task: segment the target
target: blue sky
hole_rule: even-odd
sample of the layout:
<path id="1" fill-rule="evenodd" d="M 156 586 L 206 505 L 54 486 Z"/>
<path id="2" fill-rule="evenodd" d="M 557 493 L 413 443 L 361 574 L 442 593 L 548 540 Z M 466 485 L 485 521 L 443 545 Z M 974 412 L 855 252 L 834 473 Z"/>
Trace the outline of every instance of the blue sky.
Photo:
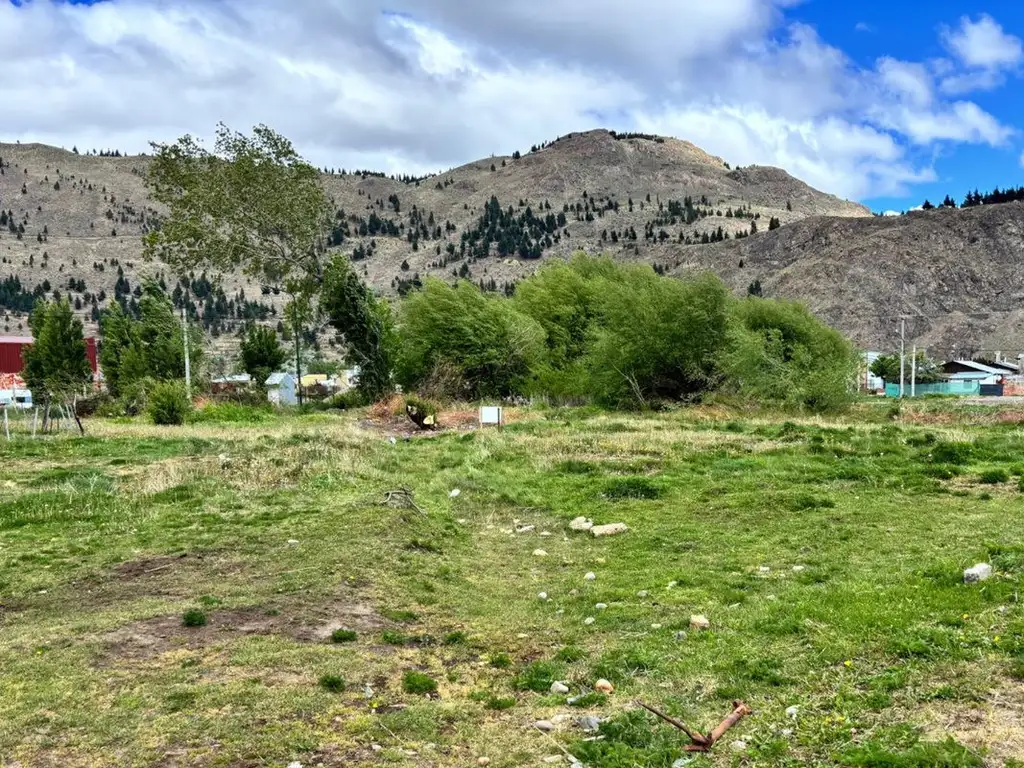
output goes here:
<path id="1" fill-rule="evenodd" d="M 3 30 L 0 139 L 138 151 L 185 133 L 210 136 L 218 120 L 243 129 L 266 122 L 292 139 L 316 165 L 418 173 L 440 170 L 495 153 L 508 153 L 574 130 L 603 127 L 677 135 L 735 164 L 776 164 L 820 189 L 867 203 L 873 210 L 906 209 L 928 199 L 1023 183 L 1024 111 L 1019 94 L 1024 56 L 1024 2 L 773 0 L 528 0 L 500 3 L 445 0 L 107 0 L 103 2 L 0 1 L 0 26 Z"/>

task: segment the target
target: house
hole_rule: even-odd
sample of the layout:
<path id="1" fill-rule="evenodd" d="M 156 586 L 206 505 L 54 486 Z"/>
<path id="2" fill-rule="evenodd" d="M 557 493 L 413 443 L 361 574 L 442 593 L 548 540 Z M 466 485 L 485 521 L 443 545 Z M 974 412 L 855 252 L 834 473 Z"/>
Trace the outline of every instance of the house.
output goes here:
<path id="1" fill-rule="evenodd" d="M 30 336 L 0 336 L 0 374 L 20 374 L 24 366 L 22 352 L 25 347 L 31 346 L 34 339 Z M 95 376 L 98 371 L 98 362 L 97 343 L 95 338 L 91 337 L 86 339 L 86 355 L 92 372 Z"/>
<path id="2" fill-rule="evenodd" d="M 252 383 L 252 378 L 248 373 L 244 373 L 214 378 L 211 382 L 211 390 L 213 394 L 234 393 L 248 388 Z"/>
<path id="3" fill-rule="evenodd" d="M 270 375 L 265 382 L 267 390 L 268 400 L 276 405 L 287 406 L 297 405 L 297 383 L 296 378 L 293 374 L 286 372 L 277 372 Z"/>
<path id="4" fill-rule="evenodd" d="M 1002 378 L 1009 374 L 1006 369 L 970 360 L 954 360 L 944 363 L 941 367 L 942 371 L 950 381 L 964 381 L 977 382 L 981 385 L 993 385 L 1002 383 Z"/>
<path id="5" fill-rule="evenodd" d="M 27 388 L 24 382 L 18 374 L 6 373 L 0 373 L 0 408 L 29 409 L 33 405 L 31 392 Z"/>

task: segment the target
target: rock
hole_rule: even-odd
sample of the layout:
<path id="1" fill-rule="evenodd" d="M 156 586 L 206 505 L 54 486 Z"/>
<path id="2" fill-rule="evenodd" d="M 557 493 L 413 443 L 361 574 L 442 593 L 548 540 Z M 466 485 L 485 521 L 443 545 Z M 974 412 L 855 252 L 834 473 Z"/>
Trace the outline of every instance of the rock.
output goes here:
<path id="1" fill-rule="evenodd" d="M 548 556 L 548 554 L 545 550 L 541 549 L 537 549 L 533 551 L 533 555 L 539 557 L 544 557 Z"/>
<path id="2" fill-rule="evenodd" d="M 451 498 L 455 498 L 459 496 L 461 492 L 460 489 L 456 488 L 449 493 L 449 497 Z"/>
<path id="3" fill-rule="evenodd" d="M 541 531 L 539 534 L 540 537 L 549 537 L 552 535 L 551 532 L 544 530 L 546 531 Z"/>
<path id="4" fill-rule="evenodd" d="M 477 766 L 487 766 L 490 764 L 490 760 L 487 756 L 482 756 L 477 758 Z"/>
<path id="5" fill-rule="evenodd" d="M 652 623 L 651 625 L 651 629 L 654 630 L 658 630 L 662 629 L 663 624 L 657 623 Z"/>
<path id="6" fill-rule="evenodd" d="M 557 681 L 552 684 L 550 689 L 551 693 L 556 694 L 563 695 L 569 693 L 570 688 L 561 682 Z"/>
<path id="7" fill-rule="evenodd" d="M 595 690 L 602 693 L 611 695 L 614 691 L 614 687 L 611 682 L 605 679 L 599 679 L 594 686 Z"/>
<path id="8" fill-rule="evenodd" d="M 218 457 L 219 462 L 221 470 L 228 469 L 232 466 L 232 462 L 231 458 L 227 455 L 222 453 Z"/>
<path id="9" fill-rule="evenodd" d="M 590 625 L 594 624 L 596 620 L 594 617 L 588 617 L 584 620 L 584 624 L 589 626 Z"/>
<path id="10" fill-rule="evenodd" d="M 737 740 L 732 742 L 730 746 L 733 751 L 738 753 L 747 750 L 747 743 L 741 740 Z"/>
<path id="11" fill-rule="evenodd" d="M 678 581 L 673 581 L 669 582 L 666 588 L 669 589 L 674 589 L 677 585 L 678 587 Z"/>
<path id="12" fill-rule="evenodd" d="M 593 572 L 589 572 L 585 574 L 584 579 L 586 581 L 595 581 L 597 577 L 595 573 Z"/>
<path id="13" fill-rule="evenodd" d="M 767 566 L 761 566 L 759 569 L 759 573 L 762 574 L 767 574 L 771 572 L 771 568 Z"/>
<path id="14" fill-rule="evenodd" d="M 288 763 L 287 768 L 303 768 L 302 762 L 296 761 L 295 761 Z"/>
<path id="15" fill-rule="evenodd" d="M 371 750 L 375 752 L 378 752 L 382 750 L 382 746 L 378 744 L 372 744 L 371 746 Z"/>
<path id="16" fill-rule="evenodd" d="M 623 523 L 614 523 L 605 525 L 591 527 L 591 532 L 594 537 L 601 537 L 621 534 L 627 532 L 629 529 L 627 525 Z"/>
<path id="17" fill-rule="evenodd" d="M 604 610 L 608 608 L 607 604 L 603 603 L 598 603 L 594 606 L 596 610 Z"/>
<path id="18" fill-rule="evenodd" d="M 581 532 L 589 531 L 594 527 L 594 523 L 586 517 L 580 516 L 571 521 L 569 525 L 570 529 L 574 531 Z"/>
<path id="19" fill-rule="evenodd" d="M 710 622 L 704 615 L 693 615 L 690 619 L 690 629 L 696 631 L 710 629 Z"/>
<path id="20" fill-rule="evenodd" d="M 555 730 L 555 724 L 548 720 L 538 720 L 532 725 L 537 729 L 544 732 L 550 732 Z"/>
<path id="21" fill-rule="evenodd" d="M 560 615 L 558 616 L 564 615 L 564 609 L 559 609 L 556 611 L 556 615 Z"/>
<path id="22" fill-rule="evenodd" d="M 516 528 L 516 534 L 523 534 L 532 532 L 536 530 L 536 525 L 526 525 L 524 526 L 520 526 Z"/>
<path id="23" fill-rule="evenodd" d="M 578 726 L 585 732 L 595 732 L 599 730 L 601 720 L 594 716 L 582 716 L 576 720 Z"/>
<path id="24" fill-rule="evenodd" d="M 366 699 L 372 699 L 375 694 L 374 690 L 369 684 L 365 684 L 363 691 L 363 694 Z"/>
<path id="25" fill-rule="evenodd" d="M 785 713 L 789 718 L 794 719 L 798 716 L 799 708 L 795 705 L 788 707 L 785 711 Z"/>
<path id="26" fill-rule="evenodd" d="M 992 577 L 993 570 L 991 565 L 984 563 L 979 563 L 972 567 L 965 570 L 963 574 L 964 583 L 974 583 L 986 580 Z"/>
<path id="27" fill-rule="evenodd" d="M 561 763 L 564 759 L 562 755 L 553 755 L 543 759 L 544 764 L 554 764 Z"/>
<path id="28" fill-rule="evenodd" d="M 579 592 L 577 589 L 574 589 L 570 590 L 569 595 L 570 597 L 574 597 L 578 596 Z"/>
<path id="29" fill-rule="evenodd" d="M 673 637 L 675 641 L 680 642 L 685 641 L 689 635 L 684 631 L 678 631 L 674 633 Z"/>
<path id="30" fill-rule="evenodd" d="M 794 732 L 793 729 L 787 728 L 788 729 L 783 729 L 779 732 L 783 737 L 787 737 L 787 738 L 792 736 Z"/>
<path id="31" fill-rule="evenodd" d="M 673 762 L 671 768 L 685 768 L 694 762 L 695 758 L 679 758 Z"/>
<path id="32" fill-rule="evenodd" d="M 806 570 L 806 566 L 802 565 L 794 565 L 791 570 L 795 573 L 800 573 Z"/>
<path id="33" fill-rule="evenodd" d="M 646 598 L 650 595 L 648 590 L 640 590 L 637 594 L 636 596 L 641 599 Z"/>
<path id="34" fill-rule="evenodd" d="M 538 598 L 542 601 L 546 601 L 548 600 L 548 596 L 546 592 L 542 592 L 538 593 Z"/>
<path id="35" fill-rule="evenodd" d="M 392 445 L 396 445 L 397 441 L 396 437 L 393 436 L 389 438 L 389 443 Z"/>
<path id="36" fill-rule="evenodd" d="M 461 525 L 463 525 L 467 524 L 468 520 L 465 518 L 458 518 L 456 522 Z"/>
<path id="37" fill-rule="evenodd" d="M 289 539 L 286 543 L 290 546 L 297 546 L 299 543 L 299 541 L 294 539 Z"/>

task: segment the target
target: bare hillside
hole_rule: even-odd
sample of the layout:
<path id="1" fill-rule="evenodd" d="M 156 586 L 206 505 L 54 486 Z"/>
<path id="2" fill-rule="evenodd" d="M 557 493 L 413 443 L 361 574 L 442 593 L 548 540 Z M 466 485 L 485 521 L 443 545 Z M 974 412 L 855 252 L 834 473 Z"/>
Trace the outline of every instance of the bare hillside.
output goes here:
<path id="1" fill-rule="evenodd" d="M 962 209 L 939 209 L 902 216 L 859 219 L 832 217 L 809 218 L 755 238 L 706 247 L 677 249 L 677 274 L 696 269 L 713 269 L 740 293 L 758 279 L 766 296 L 797 298 L 807 303 L 816 314 L 844 331 L 864 347 L 889 351 L 898 345 L 899 315 L 906 315 L 906 336 L 943 357 L 983 350 L 1016 354 L 1024 349 L 1024 204 L 1009 203 Z"/>

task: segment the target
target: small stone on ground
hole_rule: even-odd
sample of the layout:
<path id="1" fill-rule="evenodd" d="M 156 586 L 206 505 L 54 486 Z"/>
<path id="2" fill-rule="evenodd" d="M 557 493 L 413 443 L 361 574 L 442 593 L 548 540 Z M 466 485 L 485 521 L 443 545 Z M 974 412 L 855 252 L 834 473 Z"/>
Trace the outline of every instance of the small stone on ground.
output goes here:
<path id="1" fill-rule="evenodd" d="M 611 536 L 621 534 L 627 532 L 629 529 L 627 525 L 623 523 L 614 523 L 609 525 L 594 526 L 591 530 L 592 535 L 595 537 Z"/>
<path id="2" fill-rule="evenodd" d="M 557 681 L 552 684 L 550 689 L 551 693 L 563 695 L 568 693 L 570 688 L 561 682 Z"/>
<path id="3" fill-rule="evenodd" d="M 555 725 L 551 721 L 547 720 L 539 720 L 534 723 L 535 728 L 544 732 L 550 732 L 555 730 Z"/>
<path id="4" fill-rule="evenodd" d="M 583 730 L 587 732 L 595 732 L 599 730 L 601 720 L 594 716 L 583 716 L 577 719 L 578 726 Z"/>
<path id="5" fill-rule="evenodd" d="M 989 579 L 993 574 L 993 570 L 991 565 L 984 563 L 979 563 L 972 567 L 965 570 L 963 574 L 964 583 L 975 583 Z"/>
<path id="6" fill-rule="evenodd" d="M 704 615 L 695 615 L 690 617 L 690 628 L 693 630 L 705 630 L 710 628 L 710 622 Z"/>

